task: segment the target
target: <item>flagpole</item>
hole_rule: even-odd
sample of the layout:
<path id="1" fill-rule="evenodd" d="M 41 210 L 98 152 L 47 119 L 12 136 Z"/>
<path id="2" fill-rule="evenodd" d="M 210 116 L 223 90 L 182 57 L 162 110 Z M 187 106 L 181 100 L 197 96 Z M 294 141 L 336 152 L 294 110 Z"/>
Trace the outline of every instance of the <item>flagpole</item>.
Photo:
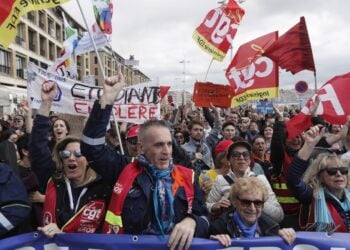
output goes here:
<path id="1" fill-rule="evenodd" d="M 315 94 L 317 91 L 317 80 L 316 71 L 314 71 L 314 80 Z"/>
<path id="2" fill-rule="evenodd" d="M 98 52 L 95 42 L 91 33 L 87 22 L 79 0 L 77 0 L 77 2 L 79 9 L 81 13 L 86 27 L 90 38 L 94 48 L 98 61 L 102 75 L 104 79 L 106 78 L 104 70 L 101 59 Z M 113 119 L 115 123 L 115 127 L 117 132 L 118 137 L 118 141 L 120 146 L 121 153 L 124 154 L 124 151 L 122 143 L 119 129 L 117 120 L 114 112 L 112 110 L 112 113 Z M 112 57 L 113 55 L 113 49 L 112 51 Z"/>
<path id="3" fill-rule="evenodd" d="M 209 65 L 207 70 L 206 73 L 204 81 L 208 80 L 207 79 L 208 74 L 210 69 L 213 62 L 213 58 L 212 58 Z"/>

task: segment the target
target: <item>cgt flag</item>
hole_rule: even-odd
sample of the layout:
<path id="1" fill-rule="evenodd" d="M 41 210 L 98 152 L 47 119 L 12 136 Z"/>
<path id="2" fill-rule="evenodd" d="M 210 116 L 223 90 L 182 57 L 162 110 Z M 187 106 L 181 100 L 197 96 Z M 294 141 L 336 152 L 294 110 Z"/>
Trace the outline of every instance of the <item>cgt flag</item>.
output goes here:
<path id="1" fill-rule="evenodd" d="M 0 9 L 0 44 L 7 48 L 13 40 L 17 34 L 16 29 L 17 29 L 17 25 L 20 21 L 20 17 L 26 13 L 30 11 L 56 7 L 70 0 L 53 0 L 39 1 L 17 0 L 1 0 Z"/>
<path id="2" fill-rule="evenodd" d="M 297 73 L 302 70 L 308 70 L 316 72 L 313 56 L 311 45 L 309 38 L 305 20 L 302 16 L 299 23 L 294 26 L 284 34 L 278 38 L 278 40 L 271 45 L 263 54 L 263 55 L 268 57 L 277 63 L 280 67 L 289 71 L 293 74 Z"/>
<path id="3" fill-rule="evenodd" d="M 227 52 L 230 47 L 235 36 L 239 25 L 242 19 L 245 12 L 234 0 L 229 0 L 227 6 L 223 6 L 216 9 L 211 10 L 207 15 L 203 22 L 197 27 L 192 36 L 200 48 L 212 56 L 215 60 L 222 62 Z"/>
<path id="4" fill-rule="evenodd" d="M 278 91 L 278 70 L 276 65 L 270 58 L 262 56 L 264 50 L 270 46 L 277 38 L 277 31 L 265 35 L 244 44 L 239 47 L 232 61 L 226 71 L 226 76 L 234 92 L 234 95 L 231 102 L 231 107 L 235 107 L 252 100 L 271 98 L 277 97 Z"/>
<path id="5" fill-rule="evenodd" d="M 316 111 L 316 115 L 318 115 L 328 122 L 334 124 L 346 124 L 346 116 L 350 114 L 350 96 L 347 91 L 343 91 L 348 88 L 350 81 L 350 73 L 348 73 L 343 75 L 337 76 L 333 78 L 323 85 L 311 99 L 310 98 L 299 114 L 290 119 L 286 124 L 288 132 L 288 137 L 293 138 L 300 134 L 311 126 L 311 118 L 310 107 L 311 103 L 315 101 L 316 96 L 320 97 L 320 102 Z"/>

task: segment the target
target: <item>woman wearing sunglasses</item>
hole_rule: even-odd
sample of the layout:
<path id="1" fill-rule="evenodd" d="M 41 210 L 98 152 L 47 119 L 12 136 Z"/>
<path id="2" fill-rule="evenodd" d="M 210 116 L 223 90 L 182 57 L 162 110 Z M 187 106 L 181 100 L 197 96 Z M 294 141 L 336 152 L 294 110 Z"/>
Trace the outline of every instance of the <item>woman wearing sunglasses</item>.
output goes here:
<path id="1" fill-rule="evenodd" d="M 303 136 L 305 143 L 294 159 L 287 173 L 287 185 L 294 195 L 302 204 L 300 216 L 300 222 L 303 229 L 312 231 L 327 232 L 350 232 L 350 200 L 349 177 L 349 168 L 348 163 L 339 156 L 334 153 L 322 153 L 318 155 L 316 159 L 309 165 L 309 158 L 315 146 L 324 134 L 324 129 L 320 129 L 317 125 L 309 129 Z M 347 126 L 350 126 L 350 121 L 348 117 Z"/>
<path id="2" fill-rule="evenodd" d="M 251 171 L 250 167 L 251 161 L 251 146 L 245 141 L 237 141 L 228 148 L 226 157 L 229 162 L 230 168 L 228 172 L 225 176 L 221 175 L 217 176 L 209 193 L 206 203 L 209 211 L 213 217 L 216 217 L 222 213 L 232 205 L 228 198 L 231 184 L 242 177 L 254 176 L 262 181 L 268 191 L 268 196 L 264 208 L 263 207 L 264 212 L 277 222 L 282 221 L 284 214 L 281 206 L 277 200 L 275 195 L 260 165 L 256 164 L 254 166 L 254 172 L 259 166 L 261 175 Z"/>
<path id="3" fill-rule="evenodd" d="M 234 207 L 229 211 L 228 211 L 210 225 L 210 238 L 218 241 L 226 247 L 230 246 L 232 238 L 248 238 L 252 239 L 257 237 L 266 236 L 280 235 L 289 245 L 292 244 L 296 236 L 294 229 L 290 228 L 280 229 L 278 224 L 268 216 L 262 213 L 266 199 L 268 195 L 266 187 L 262 181 L 255 177 L 243 177 L 235 181 L 230 190 L 230 201 Z"/>
<path id="4" fill-rule="evenodd" d="M 48 145 L 48 136 L 50 127 L 49 116 L 50 109 L 57 92 L 57 84 L 54 82 L 46 82 L 42 85 L 41 94 L 42 102 L 34 123 L 31 136 L 30 151 L 31 165 L 33 170 L 36 174 L 42 187 L 46 186 L 44 207 L 43 216 L 43 226 L 37 229 L 43 232 L 46 236 L 51 237 L 58 233 L 64 232 L 77 233 L 96 233 L 101 231 L 101 227 L 105 216 L 106 207 L 110 197 L 111 187 L 106 184 L 98 174 L 89 167 L 86 158 L 81 154 L 79 138 L 69 136 L 62 139 L 57 143 L 53 151 L 53 160 Z"/>

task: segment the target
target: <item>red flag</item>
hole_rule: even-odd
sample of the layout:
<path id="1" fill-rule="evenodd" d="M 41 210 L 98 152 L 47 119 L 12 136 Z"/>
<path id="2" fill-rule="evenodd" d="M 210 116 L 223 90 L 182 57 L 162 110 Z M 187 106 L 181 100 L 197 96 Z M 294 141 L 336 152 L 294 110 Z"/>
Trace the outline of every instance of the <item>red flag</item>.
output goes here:
<path id="1" fill-rule="evenodd" d="M 263 55 L 268 57 L 277 63 L 280 67 L 289 71 L 294 74 L 302 70 L 308 70 L 316 72 L 312 51 L 312 50 L 304 17 L 300 17 L 300 22 L 293 27 L 284 34 L 263 53 Z"/>
<path id="2" fill-rule="evenodd" d="M 164 97 L 168 92 L 170 88 L 170 86 L 160 86 L 160 99 L 163 99 Z"/>
<path id="3" fill-rule="evenodd" d="M 262 56 L 263 51 L 270 46 L 277 38 L 277 32 L 272 32 L 244 44 L 239 47 L 232 61 L 226 71 L 226 77 L 230 83 L 234 92 L 234 96 L 232 99 L 231 106 L 234 107 L 245 103 L 252 100 L 270 98 L 276 97 L 278 93 L 278 69 L 275 63 L 270 58 Z"/>
<path id="4" fill-rule="evenodd" d="M 286 125 L 288 132 L 288 137 L 293 138 L 310 127 L 311 123 L 311 115 L 309 110 L 312 100 L 315 100 L 316 96 L 319 96 L 320 102 L 317 109 L 316 114 L 323 118 L 327 122 L 335 124 L 345 124 L 347 115 L 350 115 L 350 96 L 348 91 L 344 91 L 344 89 L 348 89 L 350 82 L 350 73 L 348 73 L 343 75 L 337 76 L 333 78 L 323 85 L 312 98 L 308 100 L 305 106 L 300 113 L 288 121 Z"/>
<path id="5" fill-rule="evenodd" d="M 229 0 L 227 6 L 223 6 L 216 9 L 211 10 L 207 15 L 202 23 L 197 27 L 192 36 L 200 48 L 211 55 L 215 60 L 222 61 L 231 45 L 232 42 L 236 34 L 239 25 L 242 19 L 245 12 L 234 0 Z"/>

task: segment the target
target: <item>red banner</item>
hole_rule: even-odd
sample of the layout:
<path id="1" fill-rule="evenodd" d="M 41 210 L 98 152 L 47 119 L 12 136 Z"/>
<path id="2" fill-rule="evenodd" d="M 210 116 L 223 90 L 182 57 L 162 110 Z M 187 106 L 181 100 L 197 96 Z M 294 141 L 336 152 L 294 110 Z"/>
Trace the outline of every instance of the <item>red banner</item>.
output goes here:
<path id="1" fill-rule="evenodd" d="M 228 5 L 215 9 L 211 10 L 207 15 L 204 20 L 200 25 L 193 33 L 193 38 L 197 43 L 203 50 L 211 55 L 214 59 L 218 61 L 222 61 L 231 45 L 237 31 L 239 25 L 244 14 L 244 10 L 233 0 L 229 0 Z"/>
<path id="2" fill-rule="evenodd" d="M 240 46 L 235 56 L 226 71 L 226 76 L 234 91 L 234 96 L 231 105 L 233 107 L 243 104 L 251 100 L 262 99 L 269 99 L 277 96 L 278 92 L 278 69 L 276 64 L 272 60 L 267 57 L 262 56 L 263 51 L 270 46 L 277 38 L 277 32 L 273 32 L 251 41 Z"/>
<path id="3" fill-rule="evenodd" d="M 216 107 L 220 107 L 225 108 L 230 107 L 230 106 L 232 95 L 230 86 L 226 85 L 214 84 L 210 82 L 196 82 L 194 86 L 193 99 L 194 104 L 195 102 L 195 106 L 202 107 L 210 107 L 210 103 L 211 103 Z"/>
<path id="4" fill-rule="evenodd" d="M 334 124 L 346 124 L 346 116 L 350 114 L 350 95 L 348 91 L 343 91 L 347 89 L 350 84 L 350 73 L 348 73 L 343 75 L 337 76 L 333 78 L 323 85 L 312 98 L 308 100 L 305 106 L 300 113 L 291 119 L 287 122 L 288 136 L 290 139 L 298 135 L 305 130 L 308 129 L 311 124 L 310 118 L 311 118 L 310 110 L 309 110 L 311 102 L 315 100 L 317 94 L 320 99 L 320 103 L 316 111 L 316 115 L 318 115 L 328 122 Z"/>

